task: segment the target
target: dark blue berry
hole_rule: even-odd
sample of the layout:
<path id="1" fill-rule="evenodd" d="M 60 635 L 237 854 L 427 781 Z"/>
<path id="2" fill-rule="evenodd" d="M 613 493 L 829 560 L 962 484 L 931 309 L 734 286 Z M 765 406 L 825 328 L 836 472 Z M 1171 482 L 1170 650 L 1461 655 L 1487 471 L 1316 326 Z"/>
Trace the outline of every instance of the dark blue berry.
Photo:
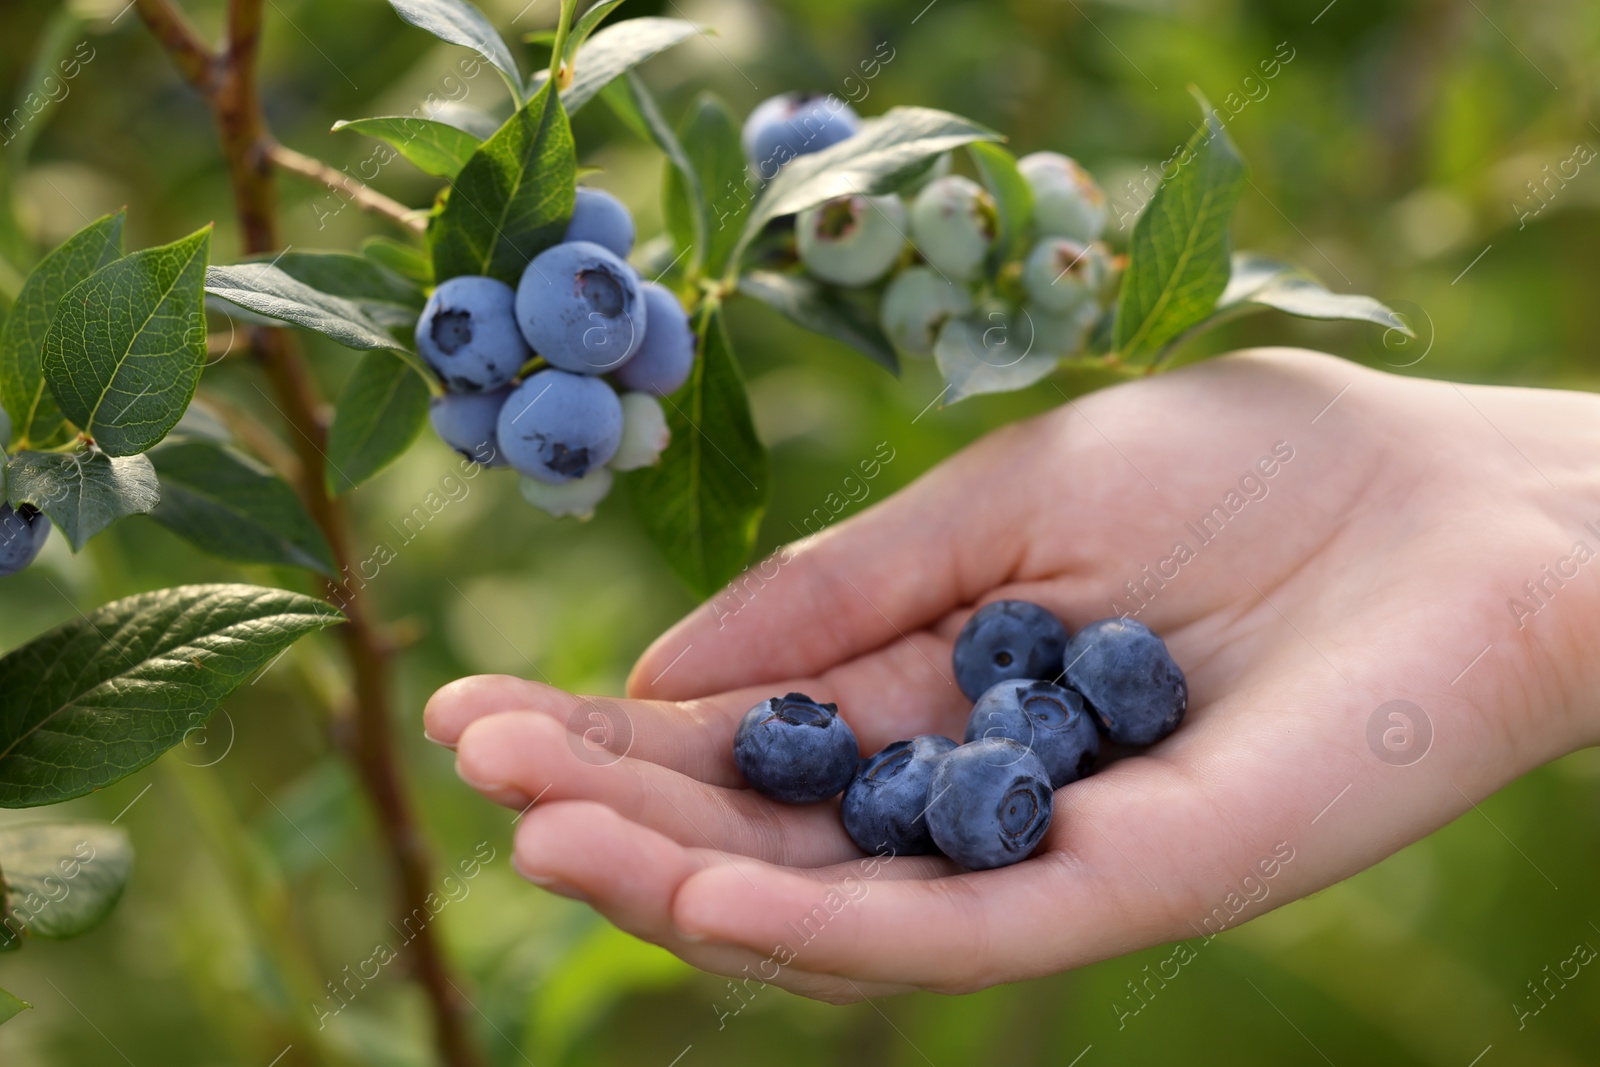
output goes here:
<path id="1" fill-rule="evenodd" d="M 1061 658 L 1067 639 L 1066 628 L 1045 608 L 1019 599 L 988 603 L 977 610 L 962 629 L 955 643 L 953 665 L 958 685 L 969 700 L 975 701 L 997 682 L 1010 679 L 1033 679 L 1056 680 L 1060 675 Z"/>
<path id="2" fill-rule="evenodd" d="M 751 788 L 772 799 L 791 804 L 811 803 L 835 796 L 850 783 L 860 757 L 858 742 L 849 725 L 838 715 L 836 705 L 817 702 L 802 694 L 792 693 L 762 701 L 747 712 L 737 729 L 734 741 L 734 761 Z"/>
<path id="3" fill-rule="evenodd" d="M 1159 636 L 1135 619 L 1110 618 L 1088 624 L 1068 642 L 1063 659 L 1066 684 L 1081 694 L 1107 737 L 1122 745 L 1147 746 L 1167 736 L 1179 725 L 1188 704 L 1186 679 Z"/>
<path id="4" fill-rule="evenodd" d="M 866 852 L 883 855 L 916 855 L 937 852 L 926 823 L 930 779 L 940 758 L 957 747 L 955 742 L 941 735 L 929 734 L 893 743 L 861 762 L 843 798 L 840 809 L 843 823 L 852 840 Z"/>

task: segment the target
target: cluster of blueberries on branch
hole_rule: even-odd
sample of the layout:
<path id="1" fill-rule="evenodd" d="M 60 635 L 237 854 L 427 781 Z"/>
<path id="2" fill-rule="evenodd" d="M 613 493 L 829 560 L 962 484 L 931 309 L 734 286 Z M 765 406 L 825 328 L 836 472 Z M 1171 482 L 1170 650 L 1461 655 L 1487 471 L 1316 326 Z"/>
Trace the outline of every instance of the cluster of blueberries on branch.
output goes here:
<path id="1" fill-rule="evenodd" d="M 509 466 L 521 475 L 523 496 L 554 515 L 588 515 L 610 490 L 613 472 L 654 464 L 670 437 L 660 400 L 685 384 L 693 368 L 697 345 L 687 315 L 677 297 L 662 285 L 642 279 L 626 259 L 634 246 L 634 223 L 624 204 L 604 191 L 580 187 L 564 240 L 533 257 L 515 288 L 487 276 L 458 276 L 440 284 L 426 304 L 416 328 L 417 348 L 448 390 L 432 402 L 431 423 L 445 443 L 486 466 Z"/>
<path id="2" fill-rule="evenodd" d="M 1080 351 L 1114 295 L 1119 263 L 1100 239 L 1107 221 L 1107 199 L 1090 174 L 1069 156 L 1042 150 L 1015 161 L 1031 199 L 1031 244 L 1015 264 L 997 263 L 1001 224 L 993 195 L 976 181 L 950 172 L 950 156 L 945 154 L 901 195 L 844 195 L 800 212 L 794 221 L 798 259 L 816 280 L 843 289 L 863 289 L 889 278 L 877 302 L 879 325 L 898 350 L 913 357 L 933 354 L 943 323 L 975 312 L 987 292 L 999 294 L 1021 310 L 1021 348 L 1045 355 L 1071 355 Z M 835 98 L 789 94 L 768 100 L 751 113 L 744 130 L 745 154 L 764 176 L 779 162 L 830 146 L 856 133 L 861 122 L 849 105 Z"/>

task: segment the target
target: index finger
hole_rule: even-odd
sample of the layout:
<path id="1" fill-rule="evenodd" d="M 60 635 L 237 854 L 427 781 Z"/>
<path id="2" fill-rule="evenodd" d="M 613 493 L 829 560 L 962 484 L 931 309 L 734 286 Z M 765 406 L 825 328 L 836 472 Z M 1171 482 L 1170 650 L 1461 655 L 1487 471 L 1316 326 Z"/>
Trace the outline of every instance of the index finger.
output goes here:
<path id="1" fill-rule="evenodd" d="M 1015 516 L 1023 512 L 1026 478 L 995 479 L 994 470 L 1028 424 L 1020 424 L 991 435 L 892 496 L 857 515 L 770 555 L 654 642 L 637 663 L 627 685 L 630 696 L 677 700 L 789 678 L 812 676 L 920 630 L 1010 578 L 1022 564 L 1024 539 L 1017 534 Z"/>

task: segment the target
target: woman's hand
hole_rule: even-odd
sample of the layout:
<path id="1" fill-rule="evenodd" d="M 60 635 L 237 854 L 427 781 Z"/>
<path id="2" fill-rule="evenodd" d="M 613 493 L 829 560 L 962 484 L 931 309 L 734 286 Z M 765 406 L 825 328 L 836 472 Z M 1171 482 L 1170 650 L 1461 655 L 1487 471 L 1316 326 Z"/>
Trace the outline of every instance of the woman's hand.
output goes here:
<path id="1" fill-rule="evenodd" d="M 429 736 L 457 749 L 460 775 L 496 801 L 521 810 L 514 861 L 530 880 L 589 902 L 619 926 L 700 966 L 836 1002 L 914 986 L 953 993 L 1057 971 L 1160 943 L 1210 934 L 1349 876 L 1441 826 L 1517 775 L 1600 738 L 1595 698 L 1600 662 L 1590 649 L 1600 610 L 1600 403 L 1586 394 L 1477 387 L 1394 377 L 1310 352 L 1262 349 L 1104 391 L 986 437 L 883 503 L 782 553 L 659 639 L 635 667 L 628 700 L 587 702 L 546 686 L 505 677 L 466 678 L 439 691 L 426 710 Z M 961 738 L 969 706 L 950 678 L 951 641 L 976 604 L 1005 597 L 1041 602 L 1074 628 L 1113 613 L 1133 613 L 1163 636 L 1190 681 L 1190 711 L 1174 735 L 1056 793 L 1054 824 L 1034 858 L 1006 868 L 966 874 L 941 857 L 864 858 L 841 829 L 835 804 L 787 808 L 745 789 L 730 759 L 733 731 L 747 707 L 789 689 L 838 704 L 867 752 L 922 731 Z"/>

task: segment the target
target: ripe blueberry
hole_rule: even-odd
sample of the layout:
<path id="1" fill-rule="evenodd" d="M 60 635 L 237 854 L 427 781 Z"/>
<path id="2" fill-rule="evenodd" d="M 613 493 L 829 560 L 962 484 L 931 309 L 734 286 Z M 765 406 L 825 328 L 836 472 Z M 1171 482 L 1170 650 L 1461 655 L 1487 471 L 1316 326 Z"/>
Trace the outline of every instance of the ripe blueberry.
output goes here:
<path id="1" fill-rule="evenodd" d="M 1006 737 L 1027 747 L 1044 763 L 1052 788 L 1059 788 L 1088 775 L 1099 753 L 1099 737 L 1093 716 L 1087 710 L 1082 697 L 1074 691 L 1049 682 L 1015 679 L 997 683 L 979 698 L 969 717 L 964 740 L 969 742 L 988 737 Z"/>
<path id="2" fill-rule="evenodd" d="M 962 281 L 976 277 L 997 235 L 997 214 L 993 199 L 987 191 L 970 179 L 955 174 L 931 181 L 914 199 L 910 212 L 911 237 L 917 250 L 931 266 L 952 281 Z"/>
<path id="3" fill-rule="evenodd" d="M 556 486 L 527 476 L 519 479 L 520 493 L 527 502 L 555 517 L 574 517 L 584 520 L 589 519 L 600 502 L 608 495 L 613 483 L 613 476 L 610 469 L 599 466 L 580 478 Z"/>
<path id="4" fill-rule="evenodd" d="M 1047 609 L 1026 601 L 1007 600 L 991 602 L 978 609 L 959 632 L 953 652 L 953 668 L 959 686 L 968 699 L 975 701 L 998 682 L 1010 679 L 1057 679 L 1060 674 L 1061 657 L 1067 641 L 1067 630 Z"/>
<path id="5" fill-rule="evenodd" d="M 600 245 L 625 260 L 633 249 L 635 238 L 634 222 L 626 207 L 613 195 L 603 190 L 581 186 L 576 189 L 574 209 L 563 238 L 564 242 L 584 241 Z"/>
<path id="6" fill-rule="evenodd" d="M 1064 650 L 1065 683 L 1081 694 L 1107 736 L 1116 743 L 1141 746 L 1153 744 L 1173 731 L 1179 725 L 1187 706 L 1187 686 L 1185 677 L 1168 652 L 1163 640 L 1135 619 L 1110 618 L 1089 624 L 1072 637 Z"/>
<path id="7" fill-rule="evenodd" d="M 799 804 L 821 801 L 837 794 L 851 782 L 860 756 L 858 743 L 851 728 L 838 714 L 836 705 L 819 703 L 802 694 L 792 693 L 762 701 L 747 712 L 736 731 L 733 749 L 736 766 L 752 788 L 763 795 L 784 803 Z"/>
<path id="8" fill-rule="evenodd" d="M 478 276 L 458 276 L 441 283 L 429 298 L 418 321 L 415 337 L 418 351 L 452 392 L 483 392 L 495 390 L 509 383 L 531 356 L 521 333 L 513 310 L 514 294 L 510 286 L 493 278 Z"/>
<path id="9" fill-rule="evenodd" d="M 609 250 L 592 242 L 578 241 L 555 245 L 536 256 L 525 270 L 515 296 L 516 321 L 529 345 L 555 368 L 580 374 L 600 374 L 620 368 L 639 348 L 649 322 L 635 271 Z"/>
<path id="10" fill-rule="evenodd" d="M 640 285 L 647 324 L 636 353 L 615 371 L 614 378 L 623 388 L 668 396 L 684 384 L 693 368 L 696 346 L 695 338 L 682 305 L 670 290 L 656 282 L 644 282 Z"/>
<path id="11" fill-rule="evenodd" d="M 1053 152 L 1036 152 L 1018 159 L 1018 169 L 1028 183 L 1033 195 L 1033 216 L 1035 227 L 1041 235 L 1066 237 L 1081 242 L 1093 241 L 1101 236 L 1106 222 L 1107 206 L 1105 195 L 1085 170 L 1069 157 Z"/>
<path id="12" fill-rule="evenodd" d="M 880 324 L 893 343 L 906 354 L 926 355 L 932 352 L 941 327 L 947 319 L 967 314 L 974 307 L 971 295 L 965 286 L 954 284 L 927 266 L 912 266 L 898 273 L 884 291 L 879 310 Z"/>
<path id="13" fill-rule="evenodd" d="M 1023 263 L 1022 281 L 1030 300 L 1045 311 L 1061 315 L 1077 313 L 1084 305 L 1095 303 L 1106 284 L 1109 273 L 1109 261 L 1101 245 L 1093 244 L 1086 245 L 1069 238 L 1048 237 L 1040 240 L 1031 250 Z"/>
<path id="14" fill-rule="evenodd" d="M 1003 866 L 1023 860 L 1033 851 L 1049 827 L 1053 811 L 1053 794 L 1047 772 L 1038 757 L 1022 745 L 1007 738 L 989 738 L 962 745 L 939 760 L 929 784 L 928 825 L 933 841 L 942 852 L 967 869 L 978 870 Z"/>
<path id="15" fill-rule="evenodd" d="M 547 368 L 530 376 L 504 401 L 496 427 L 498 441 L 508 463 L 524 476 L 555 485 L 579 479 L 610 461 L 621 441 L 623 417 L 621 404 L 612 388 L 604 380 Z"/>
<path id="16" fill-rule="evenodd" d="M 898 260 L 905 241 L 905 207 L 899 197 L 849 195 L 830 200 L 800 212 L 795 225 L 800 258 L 810 273 L 823 280 L 840 286 L 859 287 L 875 282 Z"/>
<path id="17" fill-rule="evenodd" d="M 13 575 L 28 567 L 36 558 L 48 538 L 51 528 L 51 521 L 41 513 L 28 505 L 16 509 L 0 502 L 0 577 Z"/>
<path id="18" fill-rule="evenodd" d="M 441 439 L 460 454 L 486 467 L 501 467 L 507 464 L 498 442 L 496 430 L 501 409 L 511 393 L 509 386 L 491 392 L 481 393 L 450 393 L 431 399 L 429 413 L 431 425 Z"/>
<path id="19" fill-rule="evenodd" d="M 841 801 L 841 816 L 848 834 L 857 845 L 869 854 L 918 855 L 936 851 L 926 820 L 930 781 L 938 759 L 957 747 L 955 742 L 941 735 L 929 734 L 893 743 L 861 762 Z"/>
<path id="20" fill-rule="evenodd" d="M 609 464 L 612 470 L 625 471 L 653 466 L 670 442 L 671 435 L 660 400 L 646 393 L 628 392 L 619 397 L 623 413 L 623 429 L 620 443 Z"/>
<path id="21" fill-rule="evenodd" d="M 859 129 L 861 119 L 847 103 L 831 95 L 793 92 L 770 98 L 759 105 L 750 113 L 743 127 L 741 140 L 746 159 L 762 180 L 771 180 L 785 163 L 796 157 L 816 152 L 846 139 Z"/>

